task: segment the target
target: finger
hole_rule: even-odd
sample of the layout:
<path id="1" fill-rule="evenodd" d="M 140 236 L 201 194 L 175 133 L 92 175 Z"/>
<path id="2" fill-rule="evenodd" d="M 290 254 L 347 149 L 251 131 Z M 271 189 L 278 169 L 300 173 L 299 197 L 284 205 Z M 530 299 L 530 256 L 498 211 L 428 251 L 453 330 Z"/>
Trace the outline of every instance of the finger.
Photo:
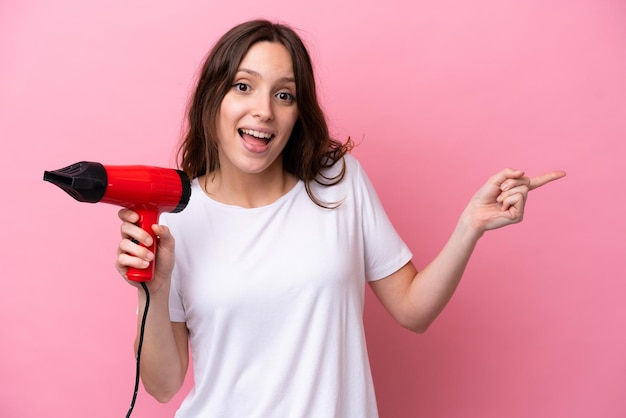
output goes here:
<path id="1" fill-rule="evenodd" d="M 166 226 L 157 224 L 153 224 L 152 227 L 153 232 L 161 239 L 169 239 L 171 238 L 171 234 L 169 228 Z"/>
<path id="2" fill-rule="evenodd" d="M 153 231 L 157 237 L 160 251 L 166 250 L 172 252 L 173 252 L 175 245 L 175 240 L 173 236 L 172 236 L 168 227 L 161 225 L 153 225 Z"/>
<path id="3" fill-rule="evenodd" d="M 530 186 L 530 184 L 531 180 L 527 177 L 526 176 L 522 176 L 518 178 L 509 178 L 503 182 L 500 186 L 501 191 L 504 192 L 508 191 L 520 186 L 524 186 L 526 187 Z"/>
<path id="4" fill-rule="evenodd" d="M 510 168 L 506 168 L 495 175 L 491 177 L 490 182 L 500 188 L 504 184 L 511 179 L 518 179 L 524 176 L 524 172 L 523 171 Z"/>
<path id="5" fill-rule="evenodd" d="M 153 241 L 149 233 L 136 225 L 128 222 L 124 222 L 121 226 L 121 233 L 124 238 L 128 238 L 134 240 L 138 243 L 148 246 L 152 245 Z"/>
<path id="6" fill-rule="evenodd" d="M 126 208 L 123 208 L 118 211 L 118 217 L 123 221 L 134 223 L 138 222 L 140 218 L 139 215 L 135 212 L 131 210 Z"/>
<path id="7" fill-rule="evenodd" d="M 131 239 L 125 239 L 120 242 L 118 249 L 118 254 L 127 254 L 131 256 L 140 258 L 147 261 L 151 261 L 154 257 L 154 254 L 147 248 L 137 244 Z"/>
<path id="8" fill-rule="evenodd" d="M 496 201 L 500 203 L 504 202 L 507 199 L 511 196 L 518 194 L 521 194 L 525 202 L 526 197 L 528 193 L 529 189 L 528 184 L 527 186 L 528 181 L 526 181 L 526 184 L 523 183 L 511 188 L 504 191 L 497 197 Z"/>
<path id="9" fill-rule="evenodd" d="M 131 268 L 144 269 L 149 266 L 149 261 L 136 257 L 129 254 L 123 253 L 118 256 L 117 265 L 119 266 L 117 270 L 122 270 L 125 268 Z"/>
<path id="10" fill-rule="evenodd" d="M 548 183 L 559 179 L 566 176 L 566 172 L 561 170 L 557 170 L 550 172 L 546 173 L 539 176 L 534 177 L 530 179 L 529 190 L 532 190 L 542 186 Z"/>
<path id="11" fill-rule="evenodd" d="M 511 222 L 520 222 L 523 218 L 525 203 L 526 195 L 522 193 L 515 193 L 505 198 L 502 203 L 502 210 L 508 212 Z"/>

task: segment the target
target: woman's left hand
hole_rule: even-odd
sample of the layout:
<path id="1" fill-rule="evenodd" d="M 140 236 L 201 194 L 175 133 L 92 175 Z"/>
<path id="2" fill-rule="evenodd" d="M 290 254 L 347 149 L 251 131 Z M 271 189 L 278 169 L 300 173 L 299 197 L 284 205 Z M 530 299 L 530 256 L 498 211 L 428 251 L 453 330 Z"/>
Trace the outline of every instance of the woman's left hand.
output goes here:
<path id="1" fill-rule="evenodd" d="M 481 234 L 485 231 L 520 222 L 523 218 L 528 192 L 565 176 L 566 172 L 559 170 L 548 172 L 536 177 L 527 177 L 523 171 L 508 168 L 491 177 L 477 192 L 471 200 L 465 212 L 469 216 L 472 227 Z"/>

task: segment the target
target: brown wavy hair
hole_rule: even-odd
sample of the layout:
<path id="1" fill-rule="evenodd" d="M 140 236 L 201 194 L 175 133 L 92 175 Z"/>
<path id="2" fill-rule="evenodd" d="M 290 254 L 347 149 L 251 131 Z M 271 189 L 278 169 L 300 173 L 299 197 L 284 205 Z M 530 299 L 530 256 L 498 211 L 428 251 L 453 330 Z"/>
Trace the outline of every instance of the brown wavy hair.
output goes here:
<path id="1" fill-rule="evenodd" d="M 331 138 L 325 116 L 318 101 L 313 69 L 309 54 L 301 39 L 292 28 L 286 25 L 263 20 L 252 20 L 236 26 L 224 34 L 213 47 L 205 60 L 198 78 L 197 85 L 188 107 L 188 117 L 185 136 L 178 150 L 178 157 L 181 168 L 191 179 L 212 172 L 219 167 L 216 122 L 222 100 L 229 90 L 242 60 L 250 48 L 255 44 L 262 41 L 277 42 L 283 45 L 291 54 L 296 86 L 296 100 L 299 113 L 290 137 L 282 153 L 283 165 L 284 169 L 304 182 L 308 196 L 318 205 L 326 208 L 338 206 L 336 201 L 331 204 L 321 201 L 312 193 L 310 185 L 312 181 L 328 186 L 339 183 L 345 175 L 345 165 L 336 177 L 323 177 L 322 170 L 333 165 L 352 149 L 353 143 L 349 137 L 344 143 Z"/>

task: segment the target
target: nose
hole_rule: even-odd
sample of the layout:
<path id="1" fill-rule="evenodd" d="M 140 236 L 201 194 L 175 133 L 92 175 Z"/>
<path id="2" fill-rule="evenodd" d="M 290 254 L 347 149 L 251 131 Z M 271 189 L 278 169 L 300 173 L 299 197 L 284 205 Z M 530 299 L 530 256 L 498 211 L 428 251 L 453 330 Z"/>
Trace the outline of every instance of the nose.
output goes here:
<path id="1" fill-rule="evenodd" d="M 253 116 L 259 119 L 264 121 L 273 119 L 273 113 L 272 106 L 271 95 L 259 94 L 256 99 L 254 103 Z"/>

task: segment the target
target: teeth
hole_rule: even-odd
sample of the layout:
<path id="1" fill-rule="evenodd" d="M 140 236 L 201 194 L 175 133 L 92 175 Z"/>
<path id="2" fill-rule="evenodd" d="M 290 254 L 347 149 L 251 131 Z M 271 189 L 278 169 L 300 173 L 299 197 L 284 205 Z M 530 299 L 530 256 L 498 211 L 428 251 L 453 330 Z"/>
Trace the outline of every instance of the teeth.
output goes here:
<path id="1" fill-rule="evenodd" d="M 242 133 L 263 139 L 270 139 L 272 136 L 272 134 L 264 132 L 257 131 L 255 130 L 245 129 L 241 129 Z"/>

